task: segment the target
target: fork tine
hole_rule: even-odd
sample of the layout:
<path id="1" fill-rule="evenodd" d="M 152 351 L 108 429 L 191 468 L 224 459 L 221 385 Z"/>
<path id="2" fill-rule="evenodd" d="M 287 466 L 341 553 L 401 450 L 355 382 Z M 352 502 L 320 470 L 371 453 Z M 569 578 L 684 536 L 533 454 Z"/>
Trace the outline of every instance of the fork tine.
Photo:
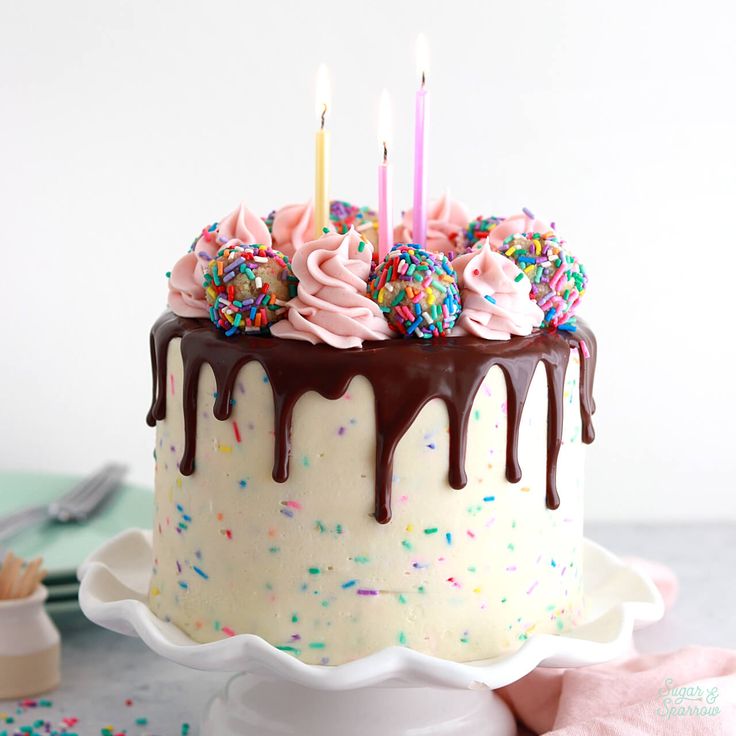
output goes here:
<path id="1" fill-rule="evenodd" d="M 50 515 L 58 520 L 65 521 L 75 513 L 75 509 L 83 505 L 88 498 L 94 496 L 100 487 L 108 483 L 110 479 L 118 477 L 124 470 L 123 466 L 110 463 L 85 481 L 81 483 L 69 493 L 49 505 Z"/>
<path id="2" fill-rule="evenodd" d="M 127 471 L 127 466 L 112 463 L 105 466 L 102 471 L 94 476 L 94 481 L 87 484 L 75 493 L 63 498 L 51 505 L 50 512 L 58 521 L 65 522 L 83 516 L 94 508 L 102 498 L 110 493 L 119 485 L 122 478 Z"/>
<path id="3" fill-rule="evenodd" d="M 122 465 L 117 465 L 111 467 L 108 473 L 101 479 L 99 483 L 89 489 L 85 494 L 74 501 L 73 506 L 85 505 L 90 498 L 95 498 L 109 486 L 118 484 L 127 471 L 126 467 Z"/>
<path id="4" fill-rule="evenodd" d="M 101 503 L 105 498 L 113 493 L 116 489 L 120 487 L 121 481 L 128 469 L 123 466 L 120 466 L 100 483 L 97 487 L 92 490 L 83 498 L 72 505 L 67 506 L 67 509 L 76 516 L 80 517 L 84 517 Z"/>
<path id="5" fill-rule="evenodd" d="M 78 500 L 82 498 L 95 489 L 115 468 L 120 467 L 113 463 L 108 463 L 95 473 L 85 478 L 78 483 L 54 502 L 60 506 L 65 506 L 69 504 L 73 504 Z"/>

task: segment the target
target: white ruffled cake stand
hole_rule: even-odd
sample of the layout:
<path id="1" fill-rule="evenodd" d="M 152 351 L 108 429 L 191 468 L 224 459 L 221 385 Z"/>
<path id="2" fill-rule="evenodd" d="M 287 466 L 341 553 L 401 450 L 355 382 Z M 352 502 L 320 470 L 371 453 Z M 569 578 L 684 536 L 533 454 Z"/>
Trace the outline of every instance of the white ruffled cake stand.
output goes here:
<path id="1" fill-rule="evenodd" d="M 202 718 L 202 736 L 271 736 L 293 734 L 312 736 L 513 736 L 517 730 L 509 707 L 492 691 L 516 681 L 537 667 L 574 667 L 600 663 L 623 655 L 629 647 L 633 628 L 660 620 L 665 610 L 661 597 L 652 581 L 597 544 L 585 539 L 584 560 L 585 622 L 562 635 L 532 635 L 517 652 L 490 660 L 462 663 L 443 660 L 402 647 L 392 647 L 359 660 L 337 666 L 306 665 L 255 636 L 246 634 L 207 644 L 197 644 L 173 624 L 158 619 L 147 606 L 147 592 L 152 570 L 152 540 L 150 531 L 132 529 L 113 538 L 93 553 L 79 569 L 81 609 L 92 622 L 116 632 L 141 638 L 157 655 L 194 669 L 239 673 L 211 701 Z"/>

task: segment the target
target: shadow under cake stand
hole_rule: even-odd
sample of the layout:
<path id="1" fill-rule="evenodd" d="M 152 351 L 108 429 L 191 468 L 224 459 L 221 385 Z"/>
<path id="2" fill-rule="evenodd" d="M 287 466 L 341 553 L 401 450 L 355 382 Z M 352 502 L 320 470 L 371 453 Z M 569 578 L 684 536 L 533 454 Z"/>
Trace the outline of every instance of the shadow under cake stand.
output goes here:
<path id="1" fill-rule="evenodd" d="M 458 663 L 422 654 L 404 647 L 392 647 L 356 661 L 336 666 L 307 665 L 256 636 L 245 634 L 206 644 L 196 643 L 174 625 L 161 620 L 148 608 L 147 593 L 152 571 L 152 532 L 133 528 L 114 537 L 93 553 L 79 569 L 81 609 L 92 622 L 121 634 L 140 637 L 155 654 L 194 669 L 238 673 L 211 701 L 202 717 L 202 736 L 284 736 L 288 734 L 331 736 L 513 736 L 517 731 L 509 707 L 492 691 L 516 681 L 537 667 L 575 667 L 605 662 L 626 653 L 635 627 L 658 621 L 665 611 L 661 597 L 651 580 L 596 543 L 584 540 L 584 590 L 587 609 L 584 622 L 561 635 L 532 635 L 518 651 L 491 660 Z"/>

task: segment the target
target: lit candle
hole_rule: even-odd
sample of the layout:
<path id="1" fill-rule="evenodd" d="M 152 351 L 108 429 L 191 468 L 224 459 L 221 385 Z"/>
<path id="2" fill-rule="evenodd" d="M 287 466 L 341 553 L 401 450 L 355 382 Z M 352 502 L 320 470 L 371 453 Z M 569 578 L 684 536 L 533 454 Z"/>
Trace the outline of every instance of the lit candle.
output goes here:
<path id="1" fill-rule="evenodd" d="M 427 206 L 427 185 L 426 144 L 428 121 L 428 95 L 426 87 L 426 81 L 429 64 L 429 53 L 427 41 L 424 35 L 420 34 L 417 39 L 416 50 L 417 69 L 420 80 L 420 85 L 416 95 L 415 120 L 415 147 L 413 218 L 412 229 L 413 241 L 421 246 L 426 248 Z"/>
<path id="2" fill-rule="evenodd" d="M 316 92 L 316 111 L 320 122 L 320 126 L 316 134 L 316 162 L 314 208 L 314 217 L 315 237 L 319 238 L 323 233 L 323 229 L 329 226 L 330 220 L 329 181 L 329 135 L 325 128 L 325 119 L 330 103 L 330 85 L 326 66 L 322 64 L 318 69 Z"/>
<path id="3" fill-rule="evenodd" d="M 378 261 L 381 263 L 393 245 L 393 207 L 392 184 L 392 168 L 388 161 L 388 147 L 391 142 L 391 107 L 388 92 L 384 89 L 381 96 L 379 111 L 378 134 L 379 143 L 382 147 L 382 160 L 378 168 L 378 214 L 379 218 L 378 241 Z"/>

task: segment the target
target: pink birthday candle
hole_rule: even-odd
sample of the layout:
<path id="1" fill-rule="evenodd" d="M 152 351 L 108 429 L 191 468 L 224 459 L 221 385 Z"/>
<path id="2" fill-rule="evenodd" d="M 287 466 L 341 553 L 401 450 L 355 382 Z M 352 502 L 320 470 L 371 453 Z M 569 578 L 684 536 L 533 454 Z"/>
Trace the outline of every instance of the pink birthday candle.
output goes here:
<path id="1" fill-rule="evenodd" d="M 393 244 L 393 210 L 392 187 L 392 168 L 388 161 L 388 147 L 391 134 L 391 125 L 390 102 L 387 91 L 383 90 L 379 111 L 379 142 L 382 146 L 383 152 L 383 158 L 378 168 L 378 214 L 379 218 L 378 243 L 378 262 L 382 263 Z"/>
<path id="2" fill-rule="evenodd" d="M 412 229 L 413 241 L 422 247 L 426 247 L 427 210 L 427 187 L 426 142 L 428 122 L 428 95 L 426 87 L 426 78 L 428 67 L 428 48 L 426 38 L 421 33 L 417 40 L 416 48 L 417 56 L 417 66 L 420 78 L 420 86 L 416 95 L 415 120 L 415 148 L 413 218 Z"/>

